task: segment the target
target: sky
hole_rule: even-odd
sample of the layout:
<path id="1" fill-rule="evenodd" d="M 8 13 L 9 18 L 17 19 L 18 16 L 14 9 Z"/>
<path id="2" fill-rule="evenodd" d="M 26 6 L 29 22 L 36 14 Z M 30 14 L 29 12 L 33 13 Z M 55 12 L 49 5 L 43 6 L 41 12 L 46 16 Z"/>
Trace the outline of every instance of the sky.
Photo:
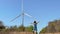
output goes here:
<path id="1" fill-rule="evenodd" d="M 59 19 L 60 19 L 60 0 L 24 0 L 23 6 L 25 7 L 23 8 L 25 13 L 26 13 L 36 18 L 37 22 L 39 21 L 38 26 L 37 24 L 38 32 L 42 30 L 42 28 L 46 27 L 48 24 L 48 22 L 53 21 Z M 21 7 L 22 3 L 22 0 L 0 0 L 0 21 L 3 21 L 4 25 L 7 26 L 14 26 L 15 25 L 20 26 L 22 23 L 22 17 L 21 16 L 15 20 L 11 22 L 9 22 L 17 16 L 21 14 L 22 12 L 22 5 Z M 24 26 L 28 26 L 32 24 L 31 23 L 35 20 L 34 19 L 27 16 L 24 16 Z"/>

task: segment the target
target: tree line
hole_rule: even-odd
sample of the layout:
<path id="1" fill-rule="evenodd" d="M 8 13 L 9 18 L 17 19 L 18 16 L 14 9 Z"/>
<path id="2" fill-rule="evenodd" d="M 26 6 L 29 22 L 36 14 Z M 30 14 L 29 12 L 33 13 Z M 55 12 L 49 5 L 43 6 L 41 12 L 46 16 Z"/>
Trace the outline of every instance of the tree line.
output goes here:
<path id="1" fill-rule="evenodd" d="M 15 24 L 15 26 L 11 26 L 7 28 L 5 27 L 2 21 L 0 21 L 0 31 L 6 31 L 4 32 L 9 31 L 16 31 L 20 32 L 21 31 L 25 31 L 32 32 L 33 30 L 33 26 L 31 25 L 26 27 L 22 25 L 21 24 L 18 28 Z"/>

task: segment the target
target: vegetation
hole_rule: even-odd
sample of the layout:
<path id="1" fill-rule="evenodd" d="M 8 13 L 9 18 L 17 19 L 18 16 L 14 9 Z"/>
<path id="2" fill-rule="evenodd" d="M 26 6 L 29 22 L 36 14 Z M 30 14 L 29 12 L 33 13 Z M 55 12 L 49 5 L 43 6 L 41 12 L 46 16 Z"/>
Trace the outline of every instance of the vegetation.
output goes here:
<path id="1" fill-rule="evenodd" d="M 44 28 L 39 32 L 41 33 L 45 33 L 46 32 L 46 28 Z"/>
<path id="2" fill-rule="evenodd" d="M 25 31 L 27 31 L 32 32 L 33 28 L 32 24 L 31 26 L 25 27 Z"/>
<path id="3" fill-rule="evenodd" d="M 31 25 L 26 27 L 22 25 L 18 27 L 15 25 L 16 26 L 12 26 L 8 28 L 7 28 L 4 26 L 2 21 L 0 21 L 0 31 L 27 31 L 32 32 L 33 26 Z"/>
<path id="4" fill-rule="evenodd" d="M 22 25 L 18 27 L 18 30 L 21 31 L 25 31 L 25 27 Z"/>
<path id="5" fill-rule="evenodd" d="M 47 26 L 40 31 L 40 33 L 51 33 L 60 32 L 60 20 L 54 20 L 56 21 L 49 22 L 48 26 Z"/>
<path id="6" fill-rule="evenodd" d="M 4 26 L 2 21 L 0 21 L 0 31 L 6 28 L 4 27 L 6 26 Z"/>

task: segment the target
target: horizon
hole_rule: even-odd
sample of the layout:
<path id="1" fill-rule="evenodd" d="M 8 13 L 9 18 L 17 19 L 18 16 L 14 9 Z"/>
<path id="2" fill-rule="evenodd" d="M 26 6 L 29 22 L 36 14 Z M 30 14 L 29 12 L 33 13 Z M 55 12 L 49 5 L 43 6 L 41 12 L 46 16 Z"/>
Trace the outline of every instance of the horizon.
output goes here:
<path id="1" fill-rule="evenodd" d="M 60 0 L 24 0 L 24 12 L 29 14 L 30 15 L 31 15 L 36 18 L 37 21 L 39 21 L 38 28 L 38 32 L 40 32 L 42 28 L 46 27 L 48 24 L 48 22 L 55 20 L 60 19 L 60 15 L 59 17 L 60 13 L 60 4 L 59 6 L 60 1 L 59 3 Z M 14 26 L 15 25 L 20 26 L 22 23 L 22 18 L 20 17 L 15 20 L 13 22 L 9 22 L 17 16 L 21 14 L 22 13 L 21 9 L 22 11 L 21 6 L 21 0 L 0 0 L 0 20 L 3 21 L 5 26 Z M 32 25 L 30 23 L 34 21 L 34 19 L 29 17 L 25 16 L 24 22 L 24 26 Z"/>

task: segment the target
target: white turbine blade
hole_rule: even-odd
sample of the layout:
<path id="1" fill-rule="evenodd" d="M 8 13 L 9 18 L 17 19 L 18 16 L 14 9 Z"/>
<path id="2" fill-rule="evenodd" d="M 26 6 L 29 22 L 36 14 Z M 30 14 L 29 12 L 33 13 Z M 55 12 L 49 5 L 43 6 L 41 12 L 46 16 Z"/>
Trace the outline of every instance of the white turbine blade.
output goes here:
<path id="1" fill-rule="evenodd" d="M 29 17 L 34 18 L 32 16 L 26 13 L 23 14 Z"/>
<path id="2" fill-rule="evenodd" d="M 36 19 L 36 18 L 26 13 L 23 14 L 34 19 L 35 21 Z"/>
<path id="3" fill-rule="evenodd" d="M 11 22 L 20 17 L 21 15 L 21 14 L 15 18 L 11 20 Z"/>

